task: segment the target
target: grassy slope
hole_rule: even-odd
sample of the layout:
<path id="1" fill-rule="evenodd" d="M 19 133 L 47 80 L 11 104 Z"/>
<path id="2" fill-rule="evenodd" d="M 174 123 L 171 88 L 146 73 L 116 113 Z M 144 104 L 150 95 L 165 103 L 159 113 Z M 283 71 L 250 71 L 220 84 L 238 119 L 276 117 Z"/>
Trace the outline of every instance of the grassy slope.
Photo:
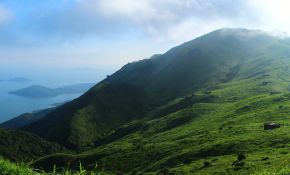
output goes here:
<path id="1" fill-rule="evenodd" d="M 0 159 L 0 170 L 1 174 L 6 175 L 32 175 L 112 175 L 109 173 L 104 173 L 98 172 L 88 171 L 81 169 L 77 171 L 65 170 L 57 172 L 47 173 L 39 171 L 37 171 L 30 167 L 24 164 L 16 164 L 4 159 Z M 281 168 L 269 169 L 262 170 L 254 173 L 252 174 L 254 175 L 285 175 L 290 173 L 290 168 L 284 167 Z"/>
<path id="2" fill-rule="evenodd" d="M 119 139 L 109 143 L 104 141 L 104 145 L 78 155 L 74 155 L 71 161 L 80 160 L 86 164 L 88 168 L 98 162 L 100 168 L 110 171 L 132 172 L 137 171 L 150 173 L 160 171 L 161 167 L 166 167 L 173 171 L 189 174 L 248 174 L 252 173 L 265 174 L 263 169 L 271 169 L 288 168 L 289 164 L 290 128 L 289 122 L 290 102 L 289 86 L 290 78 L 290 59 L 285 58 L 286 48 L 281 51 L 248 60 L 239 66 L 239 72 L 232 81 L 223 83 L 204 89 L 195 92 L 194 97 L 190 94 L 176 99 L 157 109 L 140 122 L 132 122 L 132 125 L 142 125 L 136 130 L 132 130 L 115 136 Z M 263 123 L 271 121 L 282 124 L 281 128 L 267 131 L 263 131 Z M 247 157 L 244 161 L 244 166 L 232 166 L 239 152 L 244 152 Z M 55 154 L 35 162 L 36 167 L 48 161 L 64 159 Z M 209 166 L 204 167 L 204 162 L 210 162 Z"/>

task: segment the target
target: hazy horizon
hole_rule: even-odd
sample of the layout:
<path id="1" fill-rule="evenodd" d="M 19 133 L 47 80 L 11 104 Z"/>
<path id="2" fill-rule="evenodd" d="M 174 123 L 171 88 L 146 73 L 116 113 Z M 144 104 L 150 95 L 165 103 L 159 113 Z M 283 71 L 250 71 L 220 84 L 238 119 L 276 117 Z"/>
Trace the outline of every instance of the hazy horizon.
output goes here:
<path id="1" fill-rule="evenodd" d="M 227 0 L 216 1 L 212 0 L 183 0 L 179 1 L 169 0 L 142 0 L 138 1 L 132 0 L 115 0 L 111 1 L 101 0 L 50 0 L 46 1 L 30 0 L 26 1 L 16 0 L 0 0 L 0 80 L 16 77 L 22 77 L 32 80 L 33 84 L 55 87 L 80 83 L 96 83 L 113 73 L 129 62 L 135 61 L 150 57 L 155 54 L 163 53 L 173 47 L 217 29 L 224 28 L 237 28 L 260 29 L 280 35 L 286 35 L 290 30 L 290 25 L 284 22 L 290 17 L 288 10 L 290 3 L 282 0 L 275 1 L 265 0 L 239 0 L 235 1 Z M 21 88 L 23 84 L 9 85 L 9 90 L 15 90 Z M 29 108 L 24 112 L 29 112 L 38 108 Z M 7 93 L 2 82 L 2 92 Z M 66 100 L 65 98 L 58 101 L 61 102 Z M 5 108 L 2 103 L 1 108 Z"/>

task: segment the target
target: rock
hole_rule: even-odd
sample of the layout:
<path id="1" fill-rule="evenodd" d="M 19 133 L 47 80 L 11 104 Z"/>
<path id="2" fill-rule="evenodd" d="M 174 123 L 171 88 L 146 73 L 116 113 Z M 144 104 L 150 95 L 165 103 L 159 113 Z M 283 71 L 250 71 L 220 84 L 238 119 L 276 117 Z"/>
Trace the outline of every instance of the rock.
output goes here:
<path id="1" fill-rule="evenodd" d="M 210 162 L 215 162 L 219 160 L 216 158 L 217 159 L 214 159 Z"/>
<path id="2" fill-rule="evenodd" d="M 269 159 L 269 157 L 264 157 L 260 160 L 265 161 Z"/>
<path id="3" fill-rule="evenodd" d="M 269 130 L 273 129 L 280 128 L 280 124 L 274 123 L 265 123 L 264 126 L 264 130 Z"/>
<path id="4" fill-rule="evenodd" d="M 211 165 L 211 163 L 207 161 L 202 164 L 204 164 L 203 167 L 205 168 Z"/>
<path id="5" fill-rule="evenodd" d="M 239 161 L 244 160 L 246 158 L 245 154 L 241 153 L 239 153 L 237 159 Z"/>

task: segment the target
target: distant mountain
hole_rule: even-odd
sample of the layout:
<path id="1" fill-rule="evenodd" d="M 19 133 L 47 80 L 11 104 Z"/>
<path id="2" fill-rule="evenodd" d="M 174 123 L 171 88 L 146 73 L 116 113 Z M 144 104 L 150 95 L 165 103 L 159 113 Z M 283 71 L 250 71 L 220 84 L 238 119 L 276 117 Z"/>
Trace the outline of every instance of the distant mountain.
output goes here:
<path id="1" fill-rule="evenodd" d="M 85 83 L 83 84 L 79 84 L 68 86 L 61 87 L 57 88 L 50 88 L 43 86 L 35 85 L 31 86 L 21 89 L 14 91 L 9 92 L 9 94 L 11 94 L 25 97 L 42 98 L 52 97 L 64 94 L 74 94 L 83 93 L 95 85 L 92 83 Z"/>
<path id="2" fill-rule="evenodd" d="M 0 124 L 0 128 L 4 128 L 15 129 L 24 127 L 30 124 L 39 120 L 55 109 L 57 108 L 55 107 L 51 108 L 50 108 L 42 110 L 36 112 L 28 113 L 23 114 L 14 118 Z"/>
<path id="3" fill-rule="evenodd" d="M 26 78 L 22 77 L 16 77 L 9 79 L 6 81 L 15 82 L 29 82 L 30 80 Z"/>

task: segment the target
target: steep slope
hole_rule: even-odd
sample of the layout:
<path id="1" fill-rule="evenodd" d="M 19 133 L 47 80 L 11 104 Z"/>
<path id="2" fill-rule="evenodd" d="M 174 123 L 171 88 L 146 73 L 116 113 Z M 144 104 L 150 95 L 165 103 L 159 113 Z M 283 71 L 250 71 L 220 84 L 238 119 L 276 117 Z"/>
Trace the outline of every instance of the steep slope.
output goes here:
<path id="1" fill-rule="evenodd" d="M 244 62 L 239 67 L 239 71 L 231 81 L 217 84 L 210 88 L 204 88 L 197 90 L 192 94 L 175 99 L 150 112 L 145 118 L 124 125 L 108 136 L 96 143 L 97 148 L 79 154 L 66 156 L 52 155 L 45 157 L 34 162 L 35 167 L 53 168 L 51 162 L 60 162 L 54 160 L 70 161 L 71 165 L 75 165 L 80 161 L 89 168 L 97 162 L 100 169 L 113 172 L 118 172 L 150 174 L 155 174 L 160 171 L 175 172 L 175 174 L 253 174 L 267 170 L 275 170 L 289 169 L 289 129 L 290 95 L 289 91 L 290 69 L 290 61 L 289 46 L 282 45 L 279 50 L 268 48 L 269 52 Z M 273 130 L 263 130 L 263 123 L 272 122 L 281 124 L 281 128 Z M 245 155 L 245 159 L 237 161 L 238 154 Z"/>
<path id="2" fill-rule="evenodd" d="M 146 91 L 156 100 L 161 104 L 166 101 L 188 93 L 199 88 L 202 88 L 213 85 L 217 83 L 228 81 L 233 77 L 236 71 L 238 71 L 238 65 L 247 59 L 259 54 L 264 51 L 265 47 L 272 44 L 276 39 L 260 31 L 252 31 L 241 29 L 223 29 L 215 31 L 191 41 L 185 43 L 168 51 L 164 55 L 154 56 L 153 58 L 129 64 L 125 66 L 105 81 L 106 82 L 113 82 L 118 81 L 135 84 L 142 87 L 146 87 Z"/>
<path id="3" fill-rule="evenodd" d="M 68 103 L 53 111 L 43 119 L 34 123 L 24 129 L 26 129 L 36 133 L 50 140 L 56 141 L 72 148 L 90 146 L 94 140 L 102 137 L 105 133 L 109 133 L 121 124 L 130 121 L 143 115 L 148 107 L 145 92 L 141 89 L 133 85 L 129 85 L 121 83 L 107 84 L 104 83 L 99 85 L 82 96 L 78 99 Z"/>
<path id="4" fill-rule="evenodd" d="M 94 145 L 93 143 L 101 139 L 122 125 L 134 120 L 143 118 L 151 111 L 178 97 L 193 93 L 199 89 L 204 88 L 211 88 L 220 83 L 231 81 L 237 76 L 245 77 L 247 73 L 243 74 L 239 74 L 241 67 L 244 62 L 251 61 L 258 59 L 267 61 L 267 55 L 272 59 L 272 55 L 279 56 L 285 54 L 289 46 L 279 39 L 260 31 L 254 31 L 242 29 L 222 29 L 210 33 L 201 37 L 176 47 L 161 55 L 157 55 L 152 58 L 128 64 L 111 76 L 101 82 L 78 99 L 59 108 L 43 119 L 23 129 L 36 133 L 45 138 L 62 143 L 69 147 L 76 148 L 81 148 Z M 274 53 L 272 49 L 276 49 Z"/>

